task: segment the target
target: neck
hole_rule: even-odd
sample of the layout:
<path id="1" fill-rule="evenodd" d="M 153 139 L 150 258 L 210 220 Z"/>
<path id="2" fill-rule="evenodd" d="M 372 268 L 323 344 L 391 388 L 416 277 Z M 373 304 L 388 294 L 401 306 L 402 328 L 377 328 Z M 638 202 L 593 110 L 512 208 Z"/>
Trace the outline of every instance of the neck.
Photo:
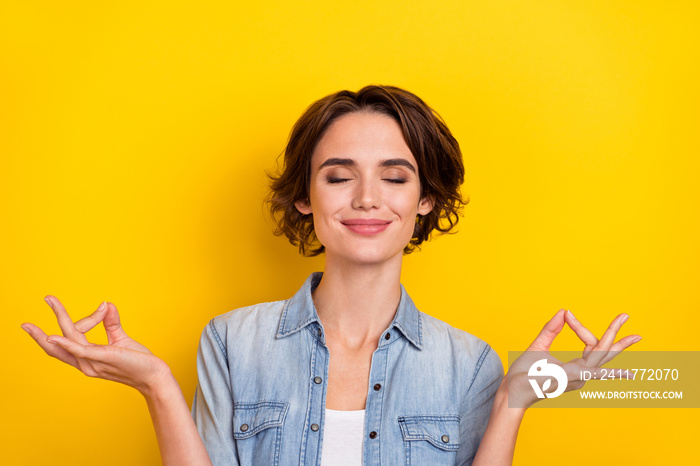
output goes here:
<path id="1" fill-rule="evenodd" d="M 325 330 L 341 339 L 346 345 L 358 348 L 366 344 L 376 344 L 381 334 L 389 325 L 395 316 L 401 296 L 400 279 L 402 257 L 400 255 L 395 259 L 379 264 L 340 263 L 331 256 L 326 256 L 326 266 L 322 279 L 312 295 L 315 306 Z"/>

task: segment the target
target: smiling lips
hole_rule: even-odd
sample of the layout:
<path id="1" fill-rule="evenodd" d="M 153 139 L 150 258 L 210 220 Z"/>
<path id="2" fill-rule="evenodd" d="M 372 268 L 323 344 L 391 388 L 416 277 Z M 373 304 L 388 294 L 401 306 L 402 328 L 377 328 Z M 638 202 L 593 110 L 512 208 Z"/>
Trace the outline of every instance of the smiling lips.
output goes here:
<path id="1" fill-rule="evenodd" d="M 377 219 L 350 219 L 340 222 L 353 232 L 364 235 L 371 235 L 379 233 L 385 230 L 392 221 Z"/>

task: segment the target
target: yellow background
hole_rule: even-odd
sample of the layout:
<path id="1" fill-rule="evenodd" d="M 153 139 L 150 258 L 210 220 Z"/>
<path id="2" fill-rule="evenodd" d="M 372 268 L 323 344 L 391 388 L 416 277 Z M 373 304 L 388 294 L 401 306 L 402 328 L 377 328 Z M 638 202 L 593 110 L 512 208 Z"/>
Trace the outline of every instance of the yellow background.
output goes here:
<path id="1" fill-rule="evenodd" d="M 343 88 L 356 90 L 368 83 L 393 84 L 412 90 L 439 111 L 462 145 L 467 175 L 464 191 L 471 199 L 457 235 L 442 236 L 405 260 L 403 282 L 420 309 L 488 341 L 506 362 L 508 350 L 523 350 L 558 308 L 569 308 L 599 336 L 618 312 L 631 314 L 624 332 L 644 335 L 636 350 L 698 350 L 699 212 L 699 9 L 693 1 L 525 1 L 179 2 L 3 1 L 0 7 L 0 321 L 2 325 L 2 464 L 156 464 L 160 459 L 145 405 L 136 390 L 88 377 L 46 356 L 18 326 L 27 320 L 55 333 L 56 323 L 42 297 L 55 294 L 76 318 L 92 312 L 103 299 L 119 307 L 126 330 L 170 364 L 190 402 L 196 385 L 195 356 L 200 331 L 211 317 L 245 305 L 291 297 L 311 271 L 322 269 L 322 259 L 303 259 L 284 239 L 273 236 L 263 213 L 264 171 L 273 169 L 294 121 L 313 100 Z M 516 448 L 516 464 L 688 464 L 697 455 L 698 409 L 532 409 L 526 416 Z M 570 350 L 581 347 L 566 328 L 553 349 Z"/>

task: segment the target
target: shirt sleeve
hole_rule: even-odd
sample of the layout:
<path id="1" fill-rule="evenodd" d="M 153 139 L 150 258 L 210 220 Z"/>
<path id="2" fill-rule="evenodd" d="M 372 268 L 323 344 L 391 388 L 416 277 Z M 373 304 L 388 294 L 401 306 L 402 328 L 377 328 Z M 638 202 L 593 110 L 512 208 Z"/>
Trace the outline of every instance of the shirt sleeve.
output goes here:
<path id="1" fill-rule="evenodd" d="M 214 466 L 221 465 L 239 465 L 233 432 L 233 400 L 230 380 L 227 349 L 216 329 L 214 319 L 205 328 L 201 337 L 197 357 L 197 368 L 198 382 L 192 408 L 192 416 L 212 462 Z"/>
<path id="2" fill-rule="evenodd" d="M 463 400 L 460 418 L 460 448 L 458 452 L 456 464 L 467 466 L 471 465 L 487 426 L 495 394 L 504 376 L 503 366 L 498 355 L 490 346 L 486 345 L 480 355 L 472 381 Z"/>

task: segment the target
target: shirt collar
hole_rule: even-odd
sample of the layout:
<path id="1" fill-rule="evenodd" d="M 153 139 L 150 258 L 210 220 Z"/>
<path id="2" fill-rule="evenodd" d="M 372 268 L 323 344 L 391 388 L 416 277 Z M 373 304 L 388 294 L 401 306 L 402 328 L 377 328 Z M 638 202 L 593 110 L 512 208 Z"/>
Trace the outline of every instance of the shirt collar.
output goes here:
<path id="1" fill-rule="evenodd" d="M 321 324 L 311 294 L 318 285 L 323 274 L 322 272 L 314 272 L 307 279 L 295 295 L 286 302 L 281 318 L 276 338 L 282 338 L 297 332 L 316 321 L 320 330 Z M 422 322 L 420 313 L 402 285 L 400 285 L 401 291 L 401 296 L 396 314 L 389 328 L 394 327 L 399 331 L 418 349 L 423 349 L 422 334 Z"/>

